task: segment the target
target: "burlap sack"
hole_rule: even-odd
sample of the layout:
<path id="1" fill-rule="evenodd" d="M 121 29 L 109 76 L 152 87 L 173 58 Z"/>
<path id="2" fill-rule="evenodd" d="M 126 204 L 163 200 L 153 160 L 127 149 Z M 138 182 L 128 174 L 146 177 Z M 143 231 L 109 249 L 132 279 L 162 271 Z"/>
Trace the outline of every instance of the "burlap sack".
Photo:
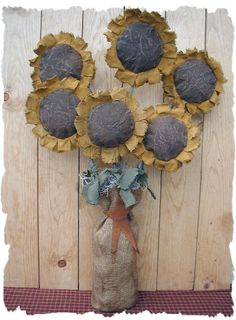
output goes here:
<path id="1" fill-rule="evenodd" d="M 138 283 L 136 261 L 136 254 L 130 243 L 126 238 L 123 233 L 121 233 L 118 244 L 118 249 L 115 255 L 111 253 L 112 237 L 112 218 L 104 216 L 104 217 L 95 228 L 93 238 L 93 252 L 94 262 L 93 275 L 92 306 L 103 311 L 117 311 L 129 308 L 133 306 L 136 303 L 138 295 Z M 106 198 L 103 198 L 100 203 L 104 211 L 105 211 L 112 207 L 116 195 L 113 193 L 110 200 Z M 129 215 L 129 222 L 136 239 L 138 238 L 138 226 L 134 220 L 131 212 Z"/>

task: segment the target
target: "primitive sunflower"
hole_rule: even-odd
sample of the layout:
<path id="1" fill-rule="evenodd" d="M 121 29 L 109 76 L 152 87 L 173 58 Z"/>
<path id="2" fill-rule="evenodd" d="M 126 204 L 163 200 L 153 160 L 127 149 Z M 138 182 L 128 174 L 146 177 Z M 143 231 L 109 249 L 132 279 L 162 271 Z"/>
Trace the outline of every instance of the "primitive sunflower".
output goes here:
<path id="1" fill-rule="evenodd" d="M 164 81 L 163 82 L 165 95 L 181 104 L 185 106 L 189 112 L 193 114 L 201 112 L 209 112 L 217 104 L 219 95 L 223 90 L 223 83 L 226 82 L 220 64 L 210 57 L 206 51 L 199 51 L 195 49 L 193 50 L 186 50 L 186 53 L 180 52 L 177 55 L 174 68 L 170 74 L 164 77 Z"/>
<path id="2" fill-rule="evenodd" d="M 37 47 L 34 51 L 38 56 L 30 61 L 30 65 L 35 68 L 31 76 L 34 88 L 41 86 L 46 81 L 56 76 L 61 80 L 70 76 L 82 81 L 82 84 L 88 86 L 95 74 L 95 65 L 90 52 L 85 50 L 87 45 L 83 39 L 78 37 L 76 39 L 72 33 L 61 32 L 57 35 L 49 34 L 43 37 L 38 43 Z"/>
<path id="3" fill-rule="evenodd" d="M 108 24 L 110 31 L 105 33 L 106 37 L 112 46 L 107 50 L 106 59 L 107 64 L 113 68 L 119 68 L 115 76 L 121 81 L 137 87 L 141 86 L 147 82 L 151 84 L 160 82 L 161 74 L 169 74 L 173 66 L 176 56 L 175 33 L 170 31 L 166 21 L 159 13 L 155 12 L 140 11 L 139 9 L 129 9 L 124 11 L 124 15 L 120 15 Z"/>
<path id="4" fill-rule="evenodd" d="M 122 157 L 133 150 L 143 139 L 147 126 L 147 122 L 144 115 L 139 109 L 135 98 L 128 92 L 124 89 L 113 89 L 112 91 L 96 92 L 91 94 L 81 101 L 77 108 L 78 116 L 76 117 L 75 124 L 79 137 L 79 146 L 84 149 L 85 155 L 93 159 L 100 159 L 105 163 L 113 163 L 118 161 Z"/>
<path id="5" fill-rule="evenodd" d="M 158 170 L 175 171 L 184 164 L 183 163 L 191 161 L 193 157 L 192 151 L 198 148 L 200 143 L 199 132 L 199 128 L 192 123 L 190 114 L 182 108 L 172 108 L 167 104 L 162 104 L 155 107 L 149 107 L 145 109 L 146 118 L 148 122 L 148 127 L 143 142 L 138 144 L 137 148 L 133 152 L 139 159 L 143 160 L 146 165 L 154 165 Z"/>
<path id="6" fill-rule="evenodd" d="M 59 79 L 55 77 L 45 82 L 45 86 L 38 88 L 28 96 L 26 104 L 26 118 L 28 124 L 34 124 L 35 126 L 32 131 L 36 136 L 40 138 L 41 145 L 49 149 L 50 150 L 60 152 L 72 150 L 78 147 L 78 138 L 74 123 L 76 115 L 76 108 L 78 104 L 89 92 L 88 88 L 79 81 L 72 77 L 66 78 L 60 81 Z"/>

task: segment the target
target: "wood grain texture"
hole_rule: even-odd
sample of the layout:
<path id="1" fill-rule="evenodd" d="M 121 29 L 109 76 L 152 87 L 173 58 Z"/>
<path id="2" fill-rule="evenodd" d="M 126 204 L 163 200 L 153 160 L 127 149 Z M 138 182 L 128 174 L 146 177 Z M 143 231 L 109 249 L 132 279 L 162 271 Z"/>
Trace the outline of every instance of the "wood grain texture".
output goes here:
<path id="1" fill-rule="evenodd" d="M 210 56 L 212 56 L 222 64 L 225 76 L 229 80 L 225 86 L 225 92 L 220 97 L 220 101 L 219 106 L 215 107 L 211 112 L 205 116 L 203 142 L 202 175 L 200 206 L 199 235 L 198 239 L 195 290 L 201 290 L 228 289 L 232 280 L 232 266 L 229 249 L 229 244 L 232 239 L 232 189 L 234 150 L 233 133 L 233 115 L 232 111 L 233 103 L 233 93 L 232 58 L 233 28 L 231 20 L 227 14 L 227 10 L 217 10 L 216 13 L 209 13 L 207 16 L 207 26 L 206 47 Z"/>
<path id="2" fill-rule="evenodd" d="M 78 191 L 78 172 L 87 168 L 88 159 L 77 151 L 60 154 L 53 153 L 39 146 L 30 126 L 25 124 L 24 109 L 27 95 L 32 90 L 28 60 L 34 56 L 33 49 L 40 37 L 40 29 L 43 35 L 51 32 L 68 31 L 83 37 L 89 44 L 88 48 L 96 61 L 97 73 L 91 89 L 110 89 L 123 85 L 114 78 L 115 70 L 108 67 L 105 61 L 104 56 L 109 45 L 103 35 L 110 20 L 122 12 L 122 9 L 109 9 L 108 11 L 82 10 L 78 7 L 65 10 L 44 10 L 42 14 L 38 11 L 15 8 L 4 9 L 4 21 L 6 25 L 4 45 L 3 78 L 6 100 L 3 107 L 4 133 L 4 162 L 6 170 L 2 181 L 2 195 L 3 211 L 7 213 L 7 222 L 5 230 L 6 243 L 10 244 L 9 260 L 5 269 L 4 285 L 22 287 L 63 288 L 78 289 L 91 289 L 92 282 L 92 233 L 94 224 L 102 216 L 100 208 L 86 204 L 81 194 L 81 184 Z M 166 13 L 170 26 L 177 34 L 177 45 L 179 50 L 196 47 L 203 50 L 206 41 L 206 47 L 210 54 L 221 63 L 228 81 L 225 87 L 225 93 L 220 96 L 220 104 L 203 117 L 195 117 L 195 121 L 204 122 L 201 147 L 195 154 L 193 161 L 182 168 L 176 173 L 161 173 L 152 168 L 147 168 L 150 187 L 158 198 L 155 202 L 146 190 L 140 203 L 133 211 L 139 226 L 139 247 L 141 254 L 138 258 L 139 280 L 139 290 L 193 289 L 200 290 L 228 289 L 232 280 L 232 265 L 229 250 L 229 243 L 232 238 L 232 185 L 234 152 L 233 133 L 232 55 L 233 29 L 231 21 L 224 9 L 207 15 L 207 23 L 204 9 L 182 7 L 175 11 Z M 162 102 L 163 94 L 161 85 L 145 85 L 132 91 L 128 85 L 123 86 L 133 92 L 142 108 Z M 123 160 L 128 165 L 133 165 L 139 161 L 131 155 Z"/>
<path id="3" fill-rule="evenodd" d="M 76 150 L 60 154 L 51 152 L 39 146 L 39 241 L 40 263 L 40 288 L 61 288 L 78 289 L 78 151 Z M 81 36 L 82 32 L 82 10 L 78 7 L 67 10 L 46 10 L 42 11 L 42 36 L 49 33 L 57 34 L 61 31 L 70 32 L 77 36 Z M 64 267 L 58 267 L 58 261 L 65 260 L 66 264 Z"/>
<path id="4" fill-rule="evenodd" d="M 4 134 L 4 158 L 5 172 L 2 183 L 2 198 L 3 210 L 7 215 L 7 221 L 5 229 L 5 235 L 6 243 L 10 244 L 9 259 L 5 269 L 4 286 L 26 287 L 38 287 L 38 242 L 37 209 L 37 141 L 31 132 L 32 127 L 24 125 L 26 122 L 24 113 L 26 97 L 32 89 L 30 75 L 30 69 L 28 61 L 32 54 L 32 48 L 39 37 L 40 33 L 40 12 L 33 10 L 28 11 L 18 8 L 5 8 L 3 12 L 4 16 L 5 28 L 4 55 L 2 63 L 3 71 L 3 81 L 7 100 L 3 106 Z"/>
<path id="5" fill-rule="evenodd" d="M 137 206 L 133 211 L 137 222 L 139 226 L 139 233 L 138 246 L 141 254 L 137 256 L 138 270 L 138 284 L 139 290 L 156 290 L 157 270 L 157 257 L 158 247 L 159 225 L 159 212 L 160 190 L 160 173 L 154 168 L 151 167 L 146 169 L 148 176 L 148 181 L 150 189 L 153 191 L 157 199 L 155 201 L 150 194 L 146 189 L 143 193 L 141 202 Z"/>
<path id="6" fill-rule="evenodd" d="M 175 173 L 163 172 L 162 177 L 161 202 L 160 231 L 158 269 L 157 290 L 168 290 L 193 289 L 196 245 L 200 184 L 201 158 L 201 148 L 194 154 L 194 158 L 189 164 L 185 165 Z M 205 35 L 205 9 L 182 7 L 175 11 L 167 11 L 166 17 L 171 29 L 175 31 L 177 35 L 177 44 L 178 50 L 184 51 L 188 48 L 193 48 L 204 49 Z"/>
<path id="7" fill-rule="evenodd" d="M 139 238 L 138 243 L 141 254 L 139 255 L 137 260 L 138 266 L 138 280 L 139 290 L 156 290 L 157 274 L 157 262 L 159 230 L 160 187 L 161 183 L 161 173 L 152 167 L 145 167 L 148 175 L 148 182 L 151 189 L 154 193 L 157 199 L 153 199 L 148 191 L 144 191 L 140 204 L 133 209 L 136 220 L 139 226 Z M 152 85 L 146 84 L 141 87 L 133 89 L 133 93 L 142 109 L 151 105 L 155 106 L 159 103 L 163 103 L 163 92 L 162 83 Z M 130 159 L 129 164 L 133 166 L 135 162 L 131 156 Z M 164 17 L 164 12 L 161 13 Z"/>
<path id="8" fill-rule="evenodd" d="M 96 62 L 96 75 L 93 83 L 91 87 L 92 90 L 102 90 L 111 89 L 114 87 L 120 87 L 121 83 L 117 80 L 114 77 L 115 70 L 108 67 L 104 58 L 106 50 L 109 46 L 104 35 L 104 34 L 111 19 L 119 15 L 123 11 L 120 9 L 110 9 L 106 11 L 102 11 L 98 12 L 92 9 L 84 10 L 83 23 L 83 37 L 85 41 L 89 43 L 88 49 L 92 52 L 93 58 Z M 86 203 L 85 199 L 81 194 L 82 187 L 80 184 L 79 211 L 79 289 L 83 290 L 87 289 L 91 289 L 92 285 L 92 234 L 95 223 L 102 217 L 101 209 L 97 206 L 92 206 Z M 82 150 L 80 158 L 80 173 L 88 167 L 88 159 L 84 156 Z"/>

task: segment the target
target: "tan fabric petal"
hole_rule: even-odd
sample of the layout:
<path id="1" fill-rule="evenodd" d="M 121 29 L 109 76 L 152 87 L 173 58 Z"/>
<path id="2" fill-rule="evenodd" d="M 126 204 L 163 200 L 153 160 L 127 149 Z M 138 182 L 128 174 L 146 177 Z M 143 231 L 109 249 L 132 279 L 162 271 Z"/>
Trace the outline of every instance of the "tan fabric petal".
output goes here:
<path id="1" fill-rule="evenodd" d="M 186 103 L 186 107 L 189 113 L 190 112 L 191 114 L 195 114 L 199 112 L 200 112 L 200 104 L 198 107 L 196 104 Z"/>
<path id="2" fill-rule="evenodd" d="M 51 136 L 48 135 L 46 136 L 43 138 L 42 138 L 40 142 L 41 146 L 45 147 L 50 150 L 53 151 L 54 151 L 57 145 L 57 139 Z"/>
<path id="3" fill-rule="evenodd" d="M 118 35 L 123 31 L 124 27 L 121 27 L 120 24 L 118 24 L 115 20 L 111 20 L 109 24 L 108 23 L 108 28 L 114 33 Z"/>
<path id="4" fill-rule="evenodd" d="M 26 111 L 25 115 L 26 117 L 27 123 L 30 124 L 37 124 L 39 122 L 39 118 L 38 113 L 37 111 Z"/>
<path id="5" fill-rule="evenodd" d="M 63 89 L 72 91 L 76 95 L 81 99 L 83 95 L 83 88 L 81 82 L 71 77 L 66 78 L 60 81 L 59 79 L 55 77 L 44 83 L 44 85 L 39 87 L 32 93 L 27 97 L 25 116 L 28 123 L 37 125 L 32 130 L 35 135 L 40 138 L 41 145 L 53 151 L 61 152 L 68 151 L 78 148 L 78 138 L 77 133 L 69 137 L 64 139 L 60 139 L 50 135 L 43 127 L 40 120 L 39 116 L 40 104 L 42 99 L 52 92 L 59 89 Z M 84 125 L 85 127 L 84 119 L 81 119 L 80 133 L 85 131 Z M 86 92 L 88 93 L 88 88 L 86 88 Z"/>
<path id="6" fill-rule="evenodd" d="M 107 64 L 112 68 L 117 68 L 118 70 L 115 75 L 117 79 L 132 86 L 138 87 L 141 86 L 147 82 L 153 84 L 160 82 L 161 78 L 160 73 L 169 74 L 172 70 L 177 49 L 176 50 L 175 40 L 176 36 L 174 32 L 171 32 L 165 19 L 157 12 L 152 12 L 142 11 L 135 9 L 126 9 L 121 17 L 121 15 L 111 21 L 108 25 L 109 31 L 105 33 L 108 41 L 111 42 L 111 47 L 107 50 L 106 59 Z M 124 67 L 119 59 L 117 58 L 116 45 L 119 36 L 128 25 L 136 22 L 143 22 L 148 24 L 155 28 L 162 40 L 163 44 L 163 55 L 159 64 L 154 68 L 143 72 L 137 73 L 132 72 Z"/>
<path id="7" fill-rule="evenodd" d="M 34 71 L 31 76 L 33 83 L 34 88 L 38 88 L 44 86 L 44 82 L 41 81 L 40 76 L 39 67 L 41 56 L 44 52 L 44 51 L 53 46 L 60 44 L 66 44 L 70 46 L 80 54 L 83 64 L 82 72 L 80 81 L 84 81 L 86 78 L 86 86 L 88 86 L 94 77 L 95 71 L 95 63 L 92 59 L 91 53 L 89 51 L 85 51 L 87 45 L 83 39 L 78 37 L 76 39 L 73 34 L 64 32 L 59 32 L 61 33 L 55 35 L 51 34 L 45 36 L 38 42 L 38 46 L 34 51 L 38 56 L 30 60 L 30 65 L 34 67 Z"/>
<path id="8" fill-rule="evenodd" d="M 79 146 L 85 149 L 86 148 L 90 146 L 91 146 L 92 143 L 87 133 L 86 135 L 79 137 Z"/>
<path id="9" fill-rule="evenodd" d="M 134 135 L 132 135 L 125 143 L 125 144 L 128 149 L 128 150 L 133 151 L 137 145 L 138 143 L 138 138 Z"/>
<path id="10" fill-rule="evenodd" d="M 148 73 L 146 72 L 141 72 L 137 74 L 135 85 L 137 87 L 141 86 L 147 82 L 148 80 Z"/>
<path id="11" fill-rule="evenodd" d="M 113 163 L 118 161 L 119 159 L 119 152 L 118 148 L 102 148 L 101 153 L 101 158 L 104 163 Z"/>
<path id="12" fill-rule="evenodd" d="M 129 150 L 128 149 L 125 145 L 121 144 L 123 145 L 119 145 L 118 150 L 119 148 L 119 153 L 120 157 L 123 157 L 129 153 Z"/>
<path id="13" fill-rule="evenodd" d="M 33 111 L 37 110 L 37 105 L 39 101 L 39 97 L 36 95 L 38 94 L 32 93 L 28 96 L 26 103 L 26 109 L 29 110 L 35 110 Z"/>
<path id="14" fill-rule="evenodd" d="M 126 71 L 120 70 L 118 70 L 115 75 L 116 78 L 122 82 L 124 82 L 130 84 L 132 87 L 136 82 L 137 75 L 134 73 L 130 71 L 124 70 Z"/>
<path id="15" fill-rule="evenodd" d="M 145 133 L 147 129 L 148 125 L 146 121 L 139 121 L 135 123 L 135 127 L 134 134 L 138 136 L 144 136 Z"/>
<path id="16" fill-rule="evenodd" d="M 86 149 L 85 154 L 88 156 L 96 158 L 101 158 L 103 162 L 108 163 L 113 163 L 119 160 L 119 157 L 123 157 L 134 149 L 138 145 L 139 141 L 142 142 L 144 134 L 146 130 L 147 126 L 144 114 L 138 108 L 137 101 L 128 91 L 123 88 L 115 88 L 110 91 L 99 91 L 89 94 L 84 100 L 80 102 L 77 108 L 76 108 L 78 115 L 75 120 L 75 125 L 79 138 L 79 147 Z M 91 110 L 98 105 L 113 101 L 120 101 L 126 104 L 132 115 L 134 120 L 135 128 L 133 133 L 131 137 L 124 143 L 116 147 L 112 148 L 107 148 L 96 146 L 92 143 L 89 137 L 87 130 L 87 123 Z M 98 148 L 95 151 L 94 147 Z"/>
<path id="17" fill-rule="evenodd" d="M 75 121 L 75 126 L 78 134 L 81 136 L 85 135 L 87 132 L 87 120 L 86 120 L 82 118 L 77 116 L 77 117 Z"/>
<path id="18" fill-rule="evenodd" d="M 101 154 L 101 148 L 93 145 L 94 146 L 90 146 L 85 149 L 84 148 L 84 152 L 85 156 L 86 156 L 92 159 L 99 159 Z"/>
<path id="19" fill-rule="evenodd" d="M 156 110 L 157 113 L 160 114 L 167 113 L 171 111 L 171 110 L 168 104 L 162 104 L 164 105 L 159 105 Z"/>
<path id="20" fill-rule="evenodd" d="M 86 49 L 87 48 L 87 44 L 83 39 L 78 37 L 78 38 L 73 39 L 72 45 L 79 51 L 80 50 Z"/>
<path id="21" fill-rule="evenodd" d="M 165 170 L 169 172 L 174 172 L 178 170 L 180 167 L 181 165 L 182 164 L 175 159 L 173 159 L 167 162 L 166 163 L 164 167 Z"/>
<path id="22" fill-rule="evenodd" d="M 199 147 L 200 143 L 200 137 L 196 137 L 194 138 L 188 142 L 188 144 L 185 148 L 184 150 L 188 152 L 195 150 Z"/>
<path id="23" fill-rule="evenodd" d="M 42 138 L 46 136 L 47 135 L 48 135 L 47 131 L 45 130 L 41 124 L 37 124 L 39 125 L 35 125 L 37 126 L 33 128 L 32 131 L 37 137 Z"/>
<path id="24" fill-rule="evenodd" d="M 72 89 L 70 90 L 75 90 L 78 86 L 80 82 L 78 82 L 80 81 L 72 77 L 69 77 L 64 79 L 60 82 L 60 86 L 61 88 L 66 87 Z"/>
<path id="25" fill-rule="evenodd" d="M 210 103 L 211 101 L 213 104 L 217 104 L 218 100 L 218 93 L 217 95 L 216 90 L 211 97 L 210 99 Z"/>
<path id="26" fill-rule="evenodd" d="M 118 57 L 117 56 L 116 50 L 115 46 L 111 46 L 113 47 L 110 47 L 107 51 L 105 59 L 106 61 L 109 65 L 110 66 L 114 68 L 117 68 L 121 70 L 125 70 L 125 69 L 121 63 Z"/>
<path id="27" fill-rule="evenodd" d="M 206 113 L 210 111 L 211 111 L 214 106 L 214 102 L 213 104 L 212 102 L 208 100 L 204 102 L 203 102 L 197 106 L 199 108 L 197 109 Z"/>
<path id="28" fill-rule="evenodd" d="M 54 36 L 59 43 L 61 41 L 63 43 L 67 42 L 71 43 L 75 38 L 73 34 L 71 33 L 61 31 L 59 34 L 55 35 Z"/>
<path id="29" fill-rule="evenodd" d="M 193 156 L 194 155 L 190 152 L 189 152 L 184 151 L 180 153 L 176 158 L 177 160 L 183 163 L 184 162 L 188 162 L 192 160 Z"/>
<path id="30" fill-rule="evenodd" d="M 148 75 L 147 79 L 149 84 L 155 84 L 160 82 L 161 78 L 160 72 L 158 68 L 154 68 L 152 69 L 148 71 L 147 70 Z"/>
<path id="31" fill-rule="evenodd" d="M 195 114 L 201 112 L 209 112 L 218 102 L 218 95 L 223 92 L 223 85 L 226 81 L 223 74 L 222 68 L 219 63 L 212 58 L 207 55 L 209 54 L 205 51 L 199 51 L 196 49 L 193 50 L 189 49 L 184 52 L 179 51 L 176 58 L 174 61 L 174 65 L 171 70 L 171 73 L 163 78 L 164 90 L 165 97 L 167 97 L 183 103 L 190 114 Z M 215 90 L 209 100 L 197 103 L 190 103 L 183 100 L 181 98 L 178 94 L 175 88 L 173 77 L 175 71 L 177 67 L 183 64 L 188 59 L 192 59 L 192 58 L 201 60 L 208 64 L 213 71 L 215 75 L 216 79 L 216 83 Z M 173 51 L 169 50 L 174 53 L 174 47 Z"/>
<path id="32" fill-rule="evenodd" d="M 144 109 L 144 110 L 147 120 L 148 120 L 154 115 L 156 115 L 156 111 L 153 106 L 151 106 Z"/>
<path id="33" fill-rule="evenodd" d="M 146 165 L 153 165 L 159 170 L 165 170 L 171 172 L 178 170 L 182 165 L 182 163 L 187 163 L 192 160 L 193 156 L 192 151 L 198 148 L 200 144 L 199 131 L 199 127 L 193 124 L 191 120 L 191 115 L 184 109 L 183 105 L 178 105 L 180 106 L 176 108 L 172 108 L 167 104 L 161 104 L 154 107 L 150 107 L 146 108 L 144 112 L 148 123 L 152 123 L 155 118 L 161 117 L 166 115 L 170 115 L 181 121 L 186 125 L 188 138 L 187 140 L 187 144 L 182 152 L 175 158 L 168 161 L 163 161 L 158 159 L 152 151 L 146 149 L 144 143 L 139 143 L 133 152 L 139 159 L 143 160 Z"/>
<path id="34" fill-rule="evenodd" d="M 56 44 L 56 40 L 53 34 L 49 34 L 45 36 L 38 42 L 38 45 L 36 49 L 33 51 L 38 55 L 42 53 L 45 49 L 46 48 L 50 47 Z"/>
<path id="35" fill-rule="evenodd" d="M 72 146 L 70 141 L 67 137 L 67 139 L 58 139 L 57 150 L 57 151 L 62 152 L 66 151 L 70 151 Z"/>
<path id="36" fill-rule="evenodd" d="M 75 149 L 79 147 L 78 142 L 78 136 L 79 135 L 75 134 L 70 137 L 69 138 L 70 141 L 73 149 Z"/>
<path id="37" fill-rule="evenodd" d="M 111 42 L 116 40 L 118 36 L 119 35 L 117 35 L 112 32 L 108 32 L 110 31 L 104 33 L 105 37 L 106 35 L 107 40 Z"/>
<path id="38" fill-rule="evenodd" d="M 143 144 L 144 143 L 139 143 L 135 149 L 134 149 L 132 153 L 136 155 L 136 156 L 140 158 L 141 155 L 145 152 L 145 148 Z"/>
<path id="39" fill-rule="evenodd" d="M 153 152 L 149 151 L 144 151 L 143 155 L 142 153 L 142 158 L 143 162 L 147 165 L 149 165 L 153 164 L 155 158 Z"/>
<path id="40" fill-rule="evenodd" d="M 199 134 L 199 128 L 197 126 L 193 126 L 193 127 L 189 129 L 188 134 L 189 139 L 191 139 L 195 137 Z"/>

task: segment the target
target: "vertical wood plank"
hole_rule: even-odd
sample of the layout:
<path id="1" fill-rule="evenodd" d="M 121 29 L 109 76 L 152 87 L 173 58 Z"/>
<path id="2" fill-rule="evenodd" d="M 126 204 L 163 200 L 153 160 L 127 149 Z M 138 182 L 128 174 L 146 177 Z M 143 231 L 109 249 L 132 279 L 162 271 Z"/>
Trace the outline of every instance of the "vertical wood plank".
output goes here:
<path id="1" fill-rule="evenodd" d="M 76 150 L 60 154 L 51 152 L 39 146 L 39 239 L 40 261 L 40 287 L 45 288 L 63 288 L 78 289 L 78 151 Z M 82 32 L 82 12 L 81 8 L 78 7 L 67 10 L 42 10 L 42 36 L 49 33 L 58 33 L 61 31 L 70 32 L 77 36 L 81 36 Z M 66 260 L 66 267 L 60 267 L 57 265 L 59 260 Z"/>
<path id="2" fill-rule="evenodd" d="M 108 22 L 123 12 L 121 9 L 110 9 L 106 11 L 102 11 L 98 12 L 94 10 L 89 9 L 84 11 L 83 28 L 83 37 L 89 44 L 88 48 L 91 52 L 96 63 L 96 74 L 92 89 L 97 90 L 102 90 L 111 89 L 114 87 L 120 87 L 121 83 L 117 80 L 114 77 L 115 70 L 108 67 L 104 58 L 107 48 L 110 46 L 105 37 L 104 33 L 107 29 Z M 102 215 L 101 210 L 98 206 L 92 206 L 87 204 L 80 191 L 79 204 L 80 202 L 79 211 L 79 289 L 84 290 L 92 288 L 92 234 L 94 225 Z M 82 150 L 80 160 L 80 173 L 88 167 L 88 159 L 84 156 Z M 80 184 L 80 190 L 82 190 L 82 186 Z"/>
<path id="3" fill-rule="evenodd" d="M 193 287 L 195 260 L 197 227 L 199 204 L 200 181 L 201 161 L 201 147 L 195 154 L 194 158 L 190 164 L 184 166 L 174 173 L 163 172 L 162 179 L 161 202 L 160 230 L 158 272 L 157 286 L 158 290 L 167 290 L 192 289 Z M 177 44 L 178 50 L 184 51 L 188 48 L 193 48 L 204 49 L 205 35 L 205 10 L 186 7 L 181 7 L 177 11 L 167 11 L 167 20 L 172 30 L 176 31 L 177 37 Z"/>
<path id="4" fill-rule="evenodd" d="M 148 175 L 148 182 L 151 189 L 156 196 L 157 200 L 154 200 L 151 196 L 148 191 L 144 191 L 141 202 L 133 210 L 135 218 L 139 226 L 139 237 L 138 244 L 140 252 L 141 252 L 137 259 L 138 267 L 138 282 L 139 290 L 156 290 L 157 274 L 157 261 L 159 229 L 159 219 L 160 197 L 161 173 L 154 168 L 146 166 L 146 170 Z M 134 88 L 133 93 L 142 109 L 151 105 L 155 106 L 159 103 L 163 103 L 163 92 L 162 83 L 152 85 L 146 84 L 141 87 Z M 136 161 L 131 156 L 129 162 L 132 166 Z M 160 12 L 163 16 L 165 14 Z"/>
<path id="5" fill-rule="evenodd" d="M 148 182 L 149 186 L 154 193 L 157 198 L 156 200 L 153 199 L 148 191 L 144 191 L 143 193 L 141 202 L 134 208 L 133 212 L 136 220 L 139 226 L 139 235 L 138 246 L 141 254 L 137 256 L 138 270 L 138 284 L 139 290 L 156 290 L 157 270 L 157 260 L 158 244 L 159 228 L 158 230 L 159 222 L 160 189 L 161 176 L 159 172 L 157 172 L 155 168 L 151 167 L 147 167 L 146 171 L 148 175 Z"/>
<path id="6" fill-rule="evenodd" d="M 6 228 L 6 242 L 11 245 L 4 281 L 6 286 L 29 287 L 39 287 L 37 205 L 39 210 L 39 218 L 40 287 L 78 289 L 78 250 L 79 252 L 79 277 L 80 289 L 91 289 L 92 273 L 92 255 L 91 240 L 93 225 L 101 215 L 99 208 L 87 205 L 80 194 L 79 221 L 79 245 L 78 241 L 78 151 L 61 154 L 56 154 L 37 146 L 37 141 L 31 132 L 31 127 L 25 125 L 24 109 L 26 97 L 32 89 L 28 61 L 33 55 L 33 50 L 40 36 L 40 12 L 33 10 L 13 9 L 4 9 L 5 33 L 5 47 L 3 63 L 3 78 L 5 91 L 9 93 L 9 98 L 4 104 L 3 114 L 5 130 L 4 162 L 6 171 L 3 178 L 2 187 L 3 211 L 8 214 Z M 204 116 L 203 146 L 196 152 L 193 161 L 174 174 L 166 173 L 160 174 L 153 168 L 148 168 L 150 186 L 157 197 L 157 202 L 151 198 L 148 192 L 144 193 L 141 203 L 133 210 L 140 227 L 139 246 L 141 253 L 138 260 L 140 290 L 193 289 L 194 273 L 196 262 L 195 283 L 194 290 L 228 289 L 232 279 L 232 266 L 228 245 L 232 238 L 232 184 L 234 151 L 232 109 L 233 102 L 231 73 L 233 32 L 232 23 L 225 10 L 219 10 L 215 13 L 208 14 L 206 47 L 210 54 L 221 62 L 228 82 L 225 86 L 225 92 L 220 98 L 220 105 Z M 108 44 L 103 34 L 110 19 L 121 13 L 122 9 L 112 9 L 100 12 L 89 10 L 84 11 L 84 22 L 82 26 L 82 11 L 79 7 L 66 10 L 44 10 L 42 14 L 42 35 L 52 32 L 67 31 L 79 35 L 83 34 L 96 61 L 97 73 L 92 89 L 109 89 L 122 85 L 114 77 L 115 71 L 107 66 L 104 57 Z M 205 10 L 185 7 L 173 12 L 167 12 L 167 19 L 171 27 L 177 34 L 177 45 L 179 50 L 196 47 L 203 50 L 205 41 Z M 146 85 L 133 91 L 142 107 L 163 101 L 161 85 Z M 88 160 L 81 155 L 80 166 L 81 171 L 87 167 Z M 199 211 L 199 231 L 197 247 L 197 260 L 195 260 L 198 217 Z M 64 268 L 59 268 L 57 264 L 60 259 L 65 259 L 67 264 Z M 133 165 L 135 161 L 133 157 L 128 157 L 125 162 Z M 38 169 L 39 179 L 37 188 L 37 152 L 39 156 Z M 197 121 L 203 120 L 200 116 Z"/>
<path id="7" fill-rule="evenodd" d="M 4 286 L 27 287 L 38 287 L 38 239 L 37 216 L 37 141 L 31 131 L 31 127 L 26 125 L 24 113 L 26 97 L 32 89 L 30 75 L 31 72 L 28 61 L 31 57 L 33 47 L 40 35 L 40 12 L 35 10 L 26 10 L 19 8 L 4 8 L 4 14 L 5 30 L 4 55 L 2 64 L 4 89 L 7 93 L 5 97 L 7 99 L 4 103 L 3 108 L 4 132 L 4 158 L 5 172 L 2 183 L 2 197 L 3 211 L 7 213 L 7 221 L 5 229 L 5 235 L 6 243 L 10 244 L 9 259 L 5 269 Z"/>
<path id="8" fill-rule="evenodd" d="M 229 249 L 229 244 L 232 239 L 232 189 L 234 150 L 233 129 L 233 115 L 232 111 L 233 103 L 233 89 L 232 62 L 233 28 L 231 20 L 227 14 L 227 11 L 223 9 L 207 15 L 207 26 L 206 47 L 210 56 L 212 56 L 221 63 L 226 77 L 229 80 L 225 86 L 225 92 L 220 97 L 220 104 L 205 116 L 203 143 L 202 172 L 202 181 L 200 203 L 199 235 L 198 239 L 195 290 L 201 290 L 228 289 L 232 280 L 232 266 Z"/>

